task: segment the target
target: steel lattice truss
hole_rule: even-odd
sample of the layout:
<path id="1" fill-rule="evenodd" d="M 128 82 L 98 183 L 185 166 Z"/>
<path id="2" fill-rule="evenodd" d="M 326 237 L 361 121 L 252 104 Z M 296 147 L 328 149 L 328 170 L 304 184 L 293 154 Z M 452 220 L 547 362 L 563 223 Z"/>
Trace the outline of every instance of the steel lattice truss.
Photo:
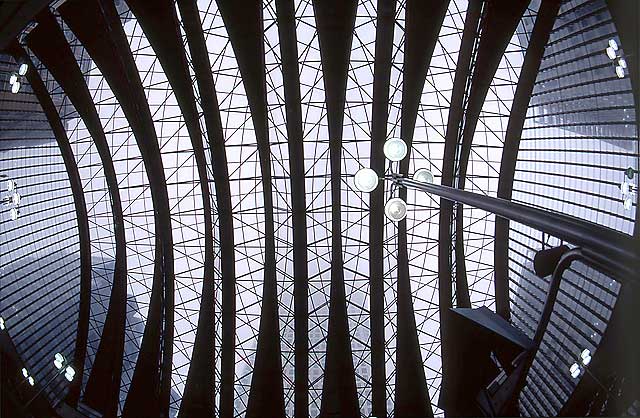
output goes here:
<path id="1" fill-rule="evenodd" d="M 385 407 L 388 418 L 396 415 L 400 306 L 410 301 L 418 363 L 422 368 L 433 415 L 445 413 L 438 405 L 444 371 L 440 322 L 442 305 L 438 249 L 441 217 L 440 200 L 421 192 L 406 191 L 407 220 L 399 225 L 386 218 L 380 226 L 372 215 L 380 201 L 357 191 L 352 178 L 356 171 L 376 162 L 375 103 L 387 103 L 382 139 L 401 137 L 405 106 L 407 84 L 405 72 L 407 38 L 416 35 L 409 30 L 410 0 L 390 1 L 392 13 L 388 91 L 373 91 L 380 76 L 377 31 L 381 24 L 380 0 L 353 0 L 355 14 L 350 28 L 351 42 L 347 62 L 344 97 L 342 121 L 340 138 L 330 137 L 332 119 L 336 120 L 327 86 L 342 74 L 333 67 L 327 44 L 320 44 L 322 0 L 264 0 L 259 4 L 261 23 L 238 36 L 228 2 L 212 0 L 184 0 L 162 3 L 176 24 L 178 45 L 157 45 L 143 13 L 136 13 L 132 2 L 117 2 L 114 23 L 122 26 L 147 103 L 158 143 L 161 173 L 166 180 L 170 225 L 160 225 L 171 231 L 174 279 L 172 295 L 165 287 L 160 298 L 162 309 L 172 305 L 173 323 L 164 312 L 155 320 L 152 293 L 163 263 L 159 241 L 158 210 L 141 146 L 145 140 L 128 119 L 112 73 L 100 69 L 61 11 L 51 10 L 79 64 L 106 138 L 116 174 L 125 230 L 127 304 L 123 363 L 118 399 L 118 414 L 122 414 L 133 383 L 137 364 L 146 359 L 142 339 L 153 326 L 168 332 L 158 339 L 172 343 L 171 376 L 158 372 L 158 379 L 170 379 L 169 415 L 177 416 L 197 402 L 187 397 L 202 384 L 193 368 L 202 368 L 214 376 L 208 399 L 217 412 L 227 407 L 234 417 L 256 416 L 254 386 L 266 367 L 258 352 L 265 338 L 274 344 L 281 369 L 283 407 L 287 417 L 319 416 L 326 404 L 331 346 L 330 316 L 346 320 L 349 341 L 343 345 L 353 364 L 356 407 L 365 418 Z M 34 51 L 27 50 L 64 123 L 80 174 L 90 227 L 93 265 L 89 340 L 83 379 L 86 385 L 96 361 L 112 293 L 116 247 L 114 217 L 105 173 L 89 128 L 58 83 Z M 449 168 L 445 156 L 448 121 L 454 113 L 466 119 L 466 108 L 452 110 L 456 73 L 469 1 L 452 0 L 445 4 L 446 12 L 421 82 L 408 159 L 403 163 L 384 162 L 385 174 L 428 168 L 441 183 Z M 533 1 L 519 21 L 483 101 L 470 146 L 465 190 L 496 196 L 501 157 L 513 99 L 539 2 Z M 494 215 L 465 207 L 462 228 L 451 231 L 464 237 L 465 265 L 471 307 L 496 306 L 493 275 Z M 185 49 L 189 96 L 193 98 L 206 161 L 206 179 L 198 169 L 198 149 L 181 98 L 185 95 L 160 57 L 174 46 Z M 193 56 L 194 41 L 182 6 L 192 4 L 200 21 L 206 57 Z M 267 299 L 270 272 L 275 270 L 277 327 L 264 331 L 265 312 L 275 305 Z M 215 91 L 203 90 L 196 61 L 207 58 Z M 340 270 L 346 317 L 335 309 L 336 270 Z M 206 277 L 206 234 L 213 234 L 213 277 Z M 211 108 L 221 122 L 221 148 L 212 142 Z M 281 39 L 289 5 L 295 40 Z M 213 323 L 211 344 L 198 331 L 203 318 Z M 302 319 L 307 328 L 307 346 L 301 351 L 297 334 Z M 259 28 L 259 50 L 245 50 L 254 28 Z M 307 358 L 306 382 L 298 382 L 300 352 Z M 298 152 L 292 144 L 292 124 L 301 134 Z M 377 302 L 384 305 L 380 324 L 372 319 Z M 372 247 L 373 229 L 382 229 L 382 243 Z M 369 261 L 381 253 L 381 278 Z M 299 77 L 293 82 L 300 95 L 291 94 L 290 67 Z M 294 239 L 303 219 L 305 245 Z M 384 200 L 399 193 L 385 183 Z M 400 296 L 401 280 L 410 284 L 406 298 Z M 376 328 L 384 330 L 381 346 L 374 341 Z M 197 364 L 193 360 L 199 349 L 209 357 Z M 382 295 L 376 299 L 373 282 L 382 282 Z M 297 266 L 305 259 L 304 288 Z M 163 350 L 150 361 L 161 368 Z M 225 226 L 230 228 L 233 242 L 223 239 Z M 213 223 L 206 224 L 207 206 L 212 208 Z M 200 316 L 205 306 L 213 307 L 210 317 Z M 247 68 L 246 63 L 262 62 L 264 68 Z M 307 300 L 307 312 L 300 312 L 300 298 Z M 341 260 L 335 260 L 335 244 L 339 242 Z M 300 386 L 303 390 L 304 408 L 299 407 Z M 376 402 L 376 393 L 383 394 L 384 406 Z M 207 283 L 212 283 L 213 295 L 205 293 Z M 382 371 L 382 381 L 374 381 L 373 375 Z M 117 40 L 117 30 L 104 36 Z M 265 104 L 263 127 L 260 105 Z M 110 0 L 90 0 L 112 5 Z M 304 214 L 295 209 L 302 202 Z"/>

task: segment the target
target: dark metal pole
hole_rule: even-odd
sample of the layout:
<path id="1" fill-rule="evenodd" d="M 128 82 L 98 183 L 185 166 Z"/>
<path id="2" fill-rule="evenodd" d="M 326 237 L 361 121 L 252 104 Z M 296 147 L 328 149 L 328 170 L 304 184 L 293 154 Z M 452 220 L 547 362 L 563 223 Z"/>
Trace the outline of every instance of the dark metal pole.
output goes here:
<path id="1" fill-rule="evenodd" d="M 627 283 L 640 284 L 634 271 L 640 263 L 640 253 L 637 241 L 632 237 L 606 227 L 564 214 L 547 211 L 517 203 L 508 200 L 477 194 L 451 187 L 424 183 L 400 177 L 393 177 L 393 181 L 400 186 L 418 190 L 437 195 L 449 201 L 463 203 L 495 214 L 500 217 L 526 225 L 551 235 L 582 248 L 583 253 L 595 261 L 605 265 L 610 265 L 614 262 L 612 274 L 623 284 Z"/>

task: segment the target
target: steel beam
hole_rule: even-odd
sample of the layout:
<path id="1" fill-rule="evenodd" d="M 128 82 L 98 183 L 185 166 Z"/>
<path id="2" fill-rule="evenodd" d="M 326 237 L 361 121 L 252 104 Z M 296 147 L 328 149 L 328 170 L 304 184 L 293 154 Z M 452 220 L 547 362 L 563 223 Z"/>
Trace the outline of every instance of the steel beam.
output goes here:
<path id="1" fill-rule="evenodd" d="M 384 228 L 380 228 L 384 223 L 384 188 L 380 187 L 370 194 L 369 249 L 370 324 L 371 336 L 371 356 L 372 416 L 387 416 L 386 403 L 385 339 L 384 326 Z M 389 101 L 389 88 L 391 73 L 396 0 L 377 0 L 377 12 L 372 111 L 371 122 L 371 168 L 377 172 L 384 172 L 385 162 L 383 147 L 386 139 Z"/>
<path id="2" fill-rule="evenodd" d="M 262 179 L 265 224 L 264 235 L 265 244 L 264 279 L 259 332 L 256 355 L 247 408 L 247 418 L 266 416 L 284 416 L 284 392 L 282 378 L 282 369 L 275 257 L 274 223 L 271 166 L 271 154 L 269 145 L 264 42 L 264 33 L 262 13 L 262 2 L 253 0 L 219 0 L 218 5 L 236 56 L 246 93 L 256 136 Z"/>
<path id="3" fill-rule="evenodd" d="M 125 230 L 119 188 L 111 154 L 99 116 L 81 70 L 61 28 L 52 14 L 46 11 L 38 15 L 38 26 L 30 32 L 27 41 L 31 50 L 56 80 L 72 103 L 85 124 L 94 142 L 102 164 L 110 198 L 116 247 L 114 272 L 108 309 L 100 342 L 84 393 L 83 402 L 108 417 L 117 415 L 125 336 L 127 270 Z"/>
<path id="4" fill-rule="evenodd" d="M 191 59 L 198 86 L 213 166 L 219 228 L 222 285 L 223 325 L 223 340 L 222 358 L 234 358 L 235 345 L 235 259 L 233 221 L 230 189 L 221 118 L 205 40 L 196 0 L 177 0 L 191 55 Z M 182 402 L 179 417 L 204 416 L 215 416 L 215 330 L 214 321 L 208 319 L 214 317 L 214 288 L 205 282 L 197 334 Z M 231 403 L 233 398 L 234 362 L 223 363 L 221 382 L 226 397 L 231 396 Z"/>
<path id="5" fill-rule="evenodd" d="M 34 18 L 41 10 L 46 9 L 51 0 L 22 0 L 20 1 L 4 1 L 0 3 L 0 51 L 11 47 L 12 42 L 18 37 L 20 33 Z"/>
<path id="6" fill-rule="evenodd" d="M 473 52 L 482 10 L 482 3 L 478 0 L 471 0 L 468 4 L 460 49 L 454 79 L 448 117 L 442 173 L 442 185 L 452 186 L 454 182 L 455 166 L 460 127 L 463 119 L 468 80 L 470 72 Z M 449 310 L 452 306 L 452 240 L 451 233 L 452 229 L 453 203 L 445 199 L 440 199 L 438 257 L 438 275 L 440 328 L 442 369 L 442 379 L 440 397 L 438 404 L 445 410 L 446 401 L 446 388 L 449 384 L 448 377 L 450 345 L 449 340 Z M 463 288 L 469 292 L 465 282 Z M 459 298 L 462 292 L 458 292 Z"/>
<path id="7" fill-rule="evenodd" d="M 156 243 L 154 274 L 148 315 L 140 350 L 123 412 L 123 417 L 168 417 L 171 378 L 173 341 L 173 309 L 174 293 L 173 244 L 169 206 L 165 175 L 155 129 L 143 87 L 119 17 L 113 3 L 108 0 L 71 0 L 61 5 L 58 10 L 104 75 L 119 102 L 135 136 L 145 167 L 153 201 Z"/>
<path id="8" fill-rule="evenodd" d="M 615 230 L 585 220 L 561 213 L 553 212 L 499 198 L 492 197 L 458 189 L 453 187 L 423 183 L 404 178 L 395 178 L 396 183 L 401 186 L 419 190 L 439 196 L 444 200 L 465 204 L 494 214 L 501 217 L 523 224 L 581 248 L 582 252 L 591 260 L 608 266 L 612 265 L 610 259 L 615 262 L 615 268 L 610 268 L 610 272 L 623 284 L 640 284 L 640 280 L 634 272 L 640 262 L 640 249 L 635 238 Z"/>
<path id="9" fill-rule="evenodd" d="M 557 0 L 542 0 L 524 59 L 515 93 L 505 137 L 500 169 L 497 197 L 511 200 L 513 183 L 520 140 L 530 99 L 532 93 L 543 56 L 545 47 L 554 24 L 561 2 Z M 510 318 L 508 258 L 509 238 L 509 220 L 497 216 L 495 223 L 494 254 L 494 283 L 497 313 L 507 320 Z"/>
<path id="10" fill-rule="evenodd" d="M 409 267 L 407 229 L 406 219 L 398 223 L 398 246 L 397 323 L 396 368 L 394 411 L 394 416 L 400 417 L 407 416 L 434 417 L 431 405 L 418 338 L 414 312 Z M 407 0 L 405 15 L 405 37 L 401 118 L 401 137 L 411 149 L 422 92 L 433 52 L 437 43 L 440 30 L 449 4 L 449 0 L 441 0 L 429 3 L 418 0 Z M 407 157 L 400 164 L 400 172 L 407 175 L 410 161 Z M 399 192 L 400 197 L 406 201 L 407 197 L 406 189 L 402 188 Z"/>
<path id="11" fill-rule="evenodd" d="M 332 221 L 331 279 L 325 367 L 320 417 L 345 416 L 359 416 L 359 410 L 348 323 L 344 279 L 341 222 L 341 189 L 342 139 L 346 90 L 349 60 L 357 6 L 357 2 L 353 0 L 314 0 L 313 5 L 319 42 L 327 110 L 331 175 Z"/>
<path id="12" fill-rule="evenodd" d="M 27 72 L 26 77 L 48 121 L 57 143 L 68 175 L 73 198 L 78 228 L 80 267 L 80 285 L 78 326 L 72 363 L 78 377 L 69 384 L 69 391 L 66 399 L 69 404 L 76 405 L 80 394 L 85 361 L 89 327 L 92 267 L 90 235 L 88 218 L 85 199 L 81 180 L 75 158 L 64 127 L 54 103 L 45 85 L 38 72 L 34 70 L 35 66 L 24 50 L 16 42 L 9 46 L 9 53 L 13 55 L 16 60 L 21 59 L 25 60 L 31 70 Z"/>
<path id="13" fill-rule="evenodd" d="M 290 172 L 292 213 L 293 242 L 294 294 L 294 362 L 295 366 L 294 393 L 294 418 L 305 418 L 309 417 L 309 340 L 308 299 L 309 295 L 308 280 L 307 233 L 304 156 L 300 83 L 295 15 L 295 8 L 293 0 L 276 0 L 276 13 L 281 55 L 288 143 Z"/>
<path id="14" fill-rule="evenodd" d="M 477 49 L 466 107 L 463 114 L 461 138 L 457 162 L 457 188 L 464 189 L 467 169 L 475 131 L 483 104 L 502 57 L 511 38 L 515 32 L 518 24 L 527 7 L 530 0 L 515 0 L 506 2 L 495 1 L 485 3 L 481 20 L 481 35 L 477 45 Z M 457 205 L 455 218 L 456 230 L 455 236 L 456 272 L 456 283 L 459 306 L 470 307 L 470 303 L 464 249 L 464 209 L 463 205 Z"/>
<path id="15" fill-rule="evenodd" d="M 167 0 L 159 0 L 152 2 L 141 0 L 127 0 L 128 5 L 136 17 L 156 55 L 172 88 L 186 124 L 195 157 L 203 204 L 204 226 L 204 274 L 197 333 L 204 332 L 212 332 L 211 326 L 214 320 L 214 258 L 212 213 L 207 171 L 207 164 L 195 98 L 191 82 L 186 54 L 184 49 L 174 2 Z M 193 403 L 193 393 L 189 392 L 185 406 L 180 408 L 183 414 L 197 415 L 207 413 L 209 409 L 200 410 L 203 406 L 211 407 L 210 402 Z M 204 359 L 202 353 L 208 352 L 208 347 L 197 347 L 193 346 L 192 361 L 193 367 L 201 367 L 205 369 L 214 358 Z M 205 381 L 202 389 L 209 388 L 210 392 L 201 395 L 213 398 L 213 385 L 207 386 Z M 196 341 L 201 345 L 208 339 L 196 337 Z M 203 330 L 198 329 L 203 325 Z"/>

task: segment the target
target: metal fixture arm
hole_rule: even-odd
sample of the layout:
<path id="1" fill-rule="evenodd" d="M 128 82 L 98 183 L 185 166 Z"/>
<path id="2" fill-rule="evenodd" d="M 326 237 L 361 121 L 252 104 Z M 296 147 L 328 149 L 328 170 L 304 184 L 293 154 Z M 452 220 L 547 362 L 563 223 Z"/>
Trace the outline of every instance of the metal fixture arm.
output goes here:
<path id="1" fill-rule="evenodd" d="M 634 272 L 635 266 L 640 265 L 640 255 L 637 244 L 633 237 L 599 225 L 564 214 L 552 212 L 502 199 L 478 194 L 446 186 L 424 183 L 394 175 L 391 179 L 399 186 L 419 190 L 436 195 L 451 201 L 458 202 L 491 212 L 500 217 L 526 225 L 582 248 L 583 253 L 590 259 L 603 266 L 622 283 L 638 284 L 638 279 Z"/>

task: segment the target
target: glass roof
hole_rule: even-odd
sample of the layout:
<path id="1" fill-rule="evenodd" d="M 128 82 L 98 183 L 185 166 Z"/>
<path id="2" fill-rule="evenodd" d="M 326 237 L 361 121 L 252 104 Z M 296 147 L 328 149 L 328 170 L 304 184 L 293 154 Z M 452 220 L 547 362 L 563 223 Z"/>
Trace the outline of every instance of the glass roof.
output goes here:
<path id="1" fill-rule="evenodd" d="M 277 296 L 286 416 L 294 415 L 294 262 L 292 180 L 289 150 L 283 70 L 275 0 L 264 0 L 262 9 L 268 133 L 271 180 L 266 185 L 260 162 L 262 156 L 244 80 L 221 12 L 215 0 L 197 0 L 220 113 L 231 198 L 235 276 L 235 346 L 234 415 L 240 417 L 246 413 L 256 359 L 265 276 L 266 216 L 265 193 L 270 193 L 273 204 Z M 147 100 L 159 144 L 169 200 L 175 276 L 174 327 L 170 411 L 176 417 L 184 392 L 196 338 L 203 284 L 205 262 L 205 208 L 194 148 L 174 91 L 139 22 L 123 1 L 117 7 Z M 372 413 L 372 372 L 370 310 L 370 227 L 370 196 L 356 191 L 352 177 L 358 169 L 370 166 L 376 53 L 377 0 L 358 0 L 347 77 L 340 155 L 340 233 L 351 353 L 355 371 L 358 401 L 362 418 Z M 330 145 L 323 67 L 313 1 L 295 0 L 295 19 L 302 121 L 308 277 L 309 365 L 309 415 L 316 418 L 320 412 L 327 350 L 332 256 L 332 209 Z M 64 21 L 56 14 L 83 72 L 104 131 L 117 176 L 125 223 L 127 262 L 127 326 L 120 396 L 121 413 L 133 376 L 149 311 L 158 246 L 150 182 L 137 141 L 121 106 L 104 75 Z M 28 51 L 60 112 L 80 171 L 88 212 L 94 263 L 89 344 L 84 377 L 87 381 L 96 354 L 109 305 L 115 248 L 111 200 L 96 147 L 85 124 L 56 81 L 32 51 Z M 409 190 L 406 226 L 409 275 L 418 342 L 434 415 L 444 415 L 438 404 L 442 372 L 440 344 L 438 277 L 439 198 Z M 422 91 L 409 156 L 409 173 L 427 167 L 434 174 L 436 183 L 441 182 L 449 105 L 468 1 L 450 0 Z M 496 197 L 505 133 L 523 59 L 540 1 L 533 1 L 518 25 L 489 88 L 473 138 L 465 189 Z M 494 216 L 478 209 L 464 208 L 465 259 L 472 307 L 487 306 L 494 310 L 493 264 Z M 390 418 L 394 413 L 397 331 L 398 225 L 385 217 L 383 228 L 384 350 L 387 407 Z M 524 149 L 518 164 L 514 199 L 562 211 L 545 199 L 528 200 L 527 175 L 539 153 L 557 148 L 556 138 L 587 135 L 582 128 L 555 127 L 538 107 L 545 99 L 543 74 L 539 77 L 522 141 L 535 140 L 534 128 L 549 140 Z M 206 181 L 213 210 L 216 403 L 220 402 L 222 315 L 221 219 L 213 177 L 219 169 L 211 160 L 210 144 L 204 140 L 208 177 Z M 400 0 L 396 4 L 386 127 L 387 138 L 400 138 L 402 104 L 406 1 Z M 181 29 L 203 138 L 208 132 L 182 20 Z M 607 214 L 619 218 L 617 228 L 631 233 L 635 211 L 626 214 L 620 204 Z M 637 168 L 637 147 L 614 163 Z M 581 141 L 590 154 L 599 147 L 612 154 L 612 143 Z M 596 206 L 605 207 L 613 197 L 603 193 Z M 400 163 L 386 163 L 386 174 L 399 171 Z M 536 176 L 580 175 L 550 171 Z M 395 195 L 390 184 L 385 184 L 385 199 Z M 611 227 L 611 222 L 598 217 L 599 222 Z M 617 171 L 607 181 L 617 182 Z M 574 161 L 575 170 L 585 162 Z"/>

